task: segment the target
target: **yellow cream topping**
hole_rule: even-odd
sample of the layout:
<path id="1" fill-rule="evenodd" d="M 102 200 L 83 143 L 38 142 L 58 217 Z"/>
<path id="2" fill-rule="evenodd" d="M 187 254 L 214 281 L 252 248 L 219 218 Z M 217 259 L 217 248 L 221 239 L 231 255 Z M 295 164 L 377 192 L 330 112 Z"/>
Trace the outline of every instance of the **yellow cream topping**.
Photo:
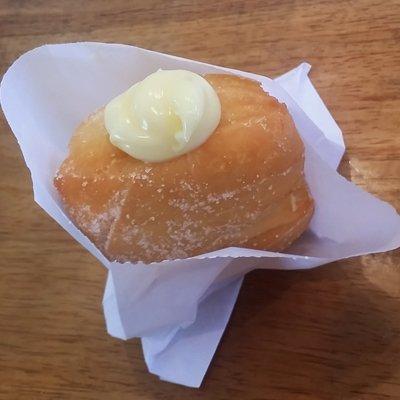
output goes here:
<path id="1" fill-rule="evenodd" d="M 109 134 L 111 143 L 136 159 L 149 162 L 159 162 L 174 158 L 189 152 L 204 143 L 217 127 L 221 117 L 221 106 L 218 96 L 210 84 L 201 76 L 192 72 L 184 70 L 159 70 L 134 85 L 108 103 L 105 109 L 105 126 Z"/>

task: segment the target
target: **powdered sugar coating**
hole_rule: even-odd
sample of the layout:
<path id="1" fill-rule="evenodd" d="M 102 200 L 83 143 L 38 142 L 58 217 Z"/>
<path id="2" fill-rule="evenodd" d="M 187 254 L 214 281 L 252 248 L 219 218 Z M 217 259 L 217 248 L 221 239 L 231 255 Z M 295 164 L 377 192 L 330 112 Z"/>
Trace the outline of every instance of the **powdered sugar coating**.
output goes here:
<path id="1" fill-rule="evenodd" d="M 54 182 L 72 219 L 79 227 L 102 251 L 110 260 L 151 262 L 166 259 L 183 258 L 229 246 L 244 246 L 277 249 L 293 240 L 306 225 L 296 224 L 297 219 L 311 216 L 312 205 L 303 176 L 303 149 L 294 127 L 284 106 L 266 95 L 252 82 L 235 77 L 219 76 L 209 82 L 215 86 L 223 106 L 220 126 L 205 144 L 191 153 L 165 163 L 142 163 L 122 153 L 108 142 L 100 111 L 89 118 L 78 130 L 71 142 L 71 154 L 63 164 Z"/>

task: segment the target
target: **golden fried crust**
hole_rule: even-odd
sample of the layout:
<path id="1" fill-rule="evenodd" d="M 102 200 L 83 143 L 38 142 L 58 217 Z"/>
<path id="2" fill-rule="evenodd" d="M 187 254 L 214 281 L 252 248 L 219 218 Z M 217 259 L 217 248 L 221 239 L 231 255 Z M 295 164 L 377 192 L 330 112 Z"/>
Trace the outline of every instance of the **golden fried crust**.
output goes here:
<path id="1" fill-rule="evenodd" d="M 124 153 L 110 143 L 103 121 L 103 110 L 98 111 L 79 126 L 70 142 L 70 152 L 54 179 L 54 183 L 72 220 L 110 260 L 151 262 L 167 259 L 184 258 L 230 246 L 238 246 L 272 250 L 283 250 L 302 234 L 306 228 L 313 211 L 313 204 L 303 175 L 304 147 L 286 107 L 264 92 L 257 82 L 230 75 L 207 75 L 206 78 L 215 89 L 221 101 L 222 115 L 218 128 L 203 145 L 191 152 L 172 160 L 159 163 L 145 163 Z"/>

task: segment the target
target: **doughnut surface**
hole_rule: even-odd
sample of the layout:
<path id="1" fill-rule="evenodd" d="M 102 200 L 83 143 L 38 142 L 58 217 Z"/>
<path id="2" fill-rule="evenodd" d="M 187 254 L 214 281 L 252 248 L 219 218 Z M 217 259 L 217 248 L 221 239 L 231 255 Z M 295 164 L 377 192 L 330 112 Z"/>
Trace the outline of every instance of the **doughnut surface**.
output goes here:
<path id="1" fill-rule="evenodd" d="M 57 173 L 54 182 L 70 218 L 84 234 L 88 236 L 109 260 L 149 262 L 188 257 L 230 246 L 236 246 L 279 251 L 289 246 L 307 227 L 313 212 L 313 202 L 303 175 L 304 147 L 286 107 L 263 91 L 258 82 L 231 75 L 212 74 L 204 76 L 215 89 L 221 101 L 222 115 L 218 127 L 205 143 L 196 149 L 175 159 L 159 163 L 146 163 L 131 157 L 111 144 L 103 122 L 103 108 L 92 115 L 80 125 L 71 139 L 68 156 Z"/>

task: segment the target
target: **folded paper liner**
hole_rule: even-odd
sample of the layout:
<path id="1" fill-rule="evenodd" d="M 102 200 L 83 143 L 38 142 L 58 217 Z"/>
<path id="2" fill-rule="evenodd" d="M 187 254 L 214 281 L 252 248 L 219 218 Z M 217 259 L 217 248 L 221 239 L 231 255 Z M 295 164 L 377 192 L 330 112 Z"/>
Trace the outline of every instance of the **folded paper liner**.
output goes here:
<path id="1" fill-rule="evenodd" d="M 1 86 L 1 106 L 21 148 L 26 163 L 31 172 L 35 201 L 109 270 L 103 301 L 104 313 L 109 334 L 122 339 L 141 337 L 147 369 L 162 379 L 192 387 L 199 387 L 213 356 L 229 319 L 245 274 L 254 269 L 307 269 L 345 258 L 373 252 L 383 252 L 400 246 L 400 217 L 392 207 L 357 187 L 338 174 L 336 170 L 345 149 L 341 132 L 307 76 L 310 66 L 305 63 L 274 80 L 262 76 L 206 64 L 125 45 L 97 43 L 70 43 L 39 47 L 22 55 L 4 75 Z M 305 173 L 316 207 L 309 229 L 285 254 L 241 248 L 227 248 L 183 260 L 169 260 L 153 264 L 109 262 L 101 253 L 71 222 L 66 214 L 52 183 L 55 172 L 67 154 L 69 140 L 78 124 L 90 114 L 136 82 L 158 69 L 186 69 L 198 73 L 231 73 L 257 80 L 267 92 L 286 104 L 305 145 Z"/>

